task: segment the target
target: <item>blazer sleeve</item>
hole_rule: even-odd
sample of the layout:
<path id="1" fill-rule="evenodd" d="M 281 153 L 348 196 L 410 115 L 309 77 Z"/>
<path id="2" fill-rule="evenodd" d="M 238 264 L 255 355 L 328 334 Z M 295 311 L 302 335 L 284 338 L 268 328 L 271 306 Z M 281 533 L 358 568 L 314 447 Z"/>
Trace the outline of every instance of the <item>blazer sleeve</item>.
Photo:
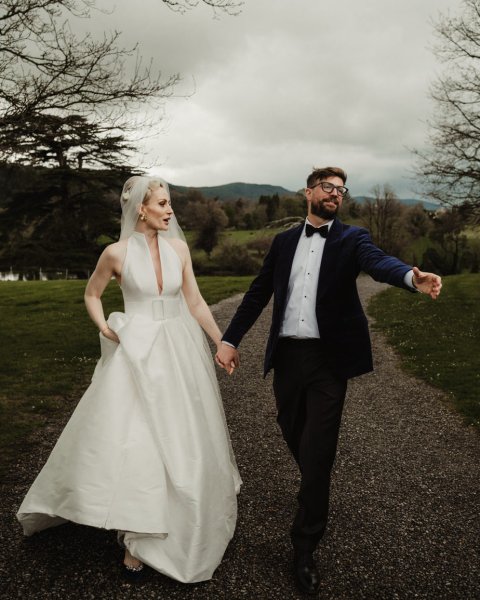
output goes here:
<path id="1" fill-rule="evenodd" d="M 379 248 L 373 244 L 369 232 L 363 228 L 359 229 L 357 243 L 357 257 L 359 268 L 377 281 L 406 289 L 412 292 L 416 291 L 411 288 L 404 281 L 405 274 L 413 268 L 394 257 L 388 255 Z"/>
<path id="2" fill-rule="evenodd" d="M 265 258 L 259 274 L 254 280 L 245 294 L 221 340 L 228 342 L 236 347 L 239 345 L 244 336 L 253 325 L 262 312 L 264 308 L 269 302 L 274 290 L 274 271 L 278 253 L 278 236 L 276 236 Z"/>

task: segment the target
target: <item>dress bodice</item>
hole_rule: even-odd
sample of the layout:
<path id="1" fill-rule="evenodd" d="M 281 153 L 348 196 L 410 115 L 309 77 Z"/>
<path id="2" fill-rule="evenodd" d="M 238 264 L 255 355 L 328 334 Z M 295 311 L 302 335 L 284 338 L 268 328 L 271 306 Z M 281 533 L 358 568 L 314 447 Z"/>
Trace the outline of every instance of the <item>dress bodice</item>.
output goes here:
<path id="1" fill-rule="evenodd" d="M 157 236 L 161 264 L 163 289 L 160 294 L 152 258 L 144 233 L 135 232 L 128 238 L 126 255 L 122 269 L 121 284 L 126 314 L 142 314 L 155 320 L 177 315 L 182 284 L 182 266 L 180 258 L 169 242 Z"/>

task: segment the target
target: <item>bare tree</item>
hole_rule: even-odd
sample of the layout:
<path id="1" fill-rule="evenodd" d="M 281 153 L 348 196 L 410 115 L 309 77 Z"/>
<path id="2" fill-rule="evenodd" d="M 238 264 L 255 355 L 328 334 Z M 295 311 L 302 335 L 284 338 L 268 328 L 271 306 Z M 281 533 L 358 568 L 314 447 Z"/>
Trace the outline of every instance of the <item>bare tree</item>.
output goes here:
<path id="1" fill-rule="evenodd" d="M 404 236 L 403 231 L 399 223 L 403 214 L 405 209 L 398 199 L 393 189 L 387 183 L 383 186 L 375 186 L 372 191 L 374 198 L 368 198 L 361 207 L 360 212 L 360 217 L 365 226 L 369 229 L 373 242 L 387 253 L 398 255 L 404 248 Z"/>
<path id="2" fill-rule="evenodd" d="M 76 254 L 68 264 L 91 264 L 99 249 L 98 238 L 101 232 L 112 236 L 117 228 L 116 215 L 111 209 L 112 191 L 120 186 L 129 170 L 124 166 L 137 141 L 141 123 L 131 116 L 159 107 L 172 92 L 179 78 L 176 74 L 165 77 L 153 68 L 153 62 L 144 62 L 137 47 L 125 48 L 120 45 L 119 31 L 96 38 L 89 34 L 77 36 L 72 25 L 74 20 L 89 17 L 95 9 L 95 0 L 0 0 L 0 160 L 11 164 L 1 164 L 1 173 L 8 189 L 8 198 L 0 213 L 0 258 L 16 263 L 37 258 L 47 265 L 60 254 L 65 261 L 69 252 Z M 233 0 L 198 0 L 213 9 L 230 12 L 241 4 Z M 178 10 L 186 10 L 197 5 L 196 0 L 159 0 L 159 5 Z M 24 169 L 20 164 L 53 167 L 48 169 Z M 157 110 L 153 114 L 163 114 Z"/>
<path id="3" fill-rule="evenodd" d="M 72 30 L 70 22 L 75 19 L 88 17 L 95 8 L 95 0 L 0 0 L 0 115 L 4 120 L 1 125 L 8 126 L 10 132 L 17 124 L 19 134 L 25 131 L 25 123 L 39 121 L 45 116 L 62 117 L 80 115 L 91 125 L 98 128 L 108 126 L 109 135 L 116 137 L 139 130 L 142 123 L 132 118 L 131 114 L 140 114 L 140 108 L 159 108 L 165 98 L 170 96 L 179 78 L 178 73 L 165 77 L 153 68 L 153 63 L 142 60 L 137 46 L 127 48 L 120 46 L 120 31 L 115 31 L 98 39 L 89 34 L 78 36 Z M 177 10 L 188 10 L 201 2 L 215 9 L 231 13 L 242 4 L 235 0 L 160 0 L 164 5 Z M 5 153 L 0 158 L 13 158 Z"/>
<path id="4" fill-rule="evenodd" d="M 465 226 L 465 208 L 462 206 L 455 206 L 440 211 L 433 217 L 433 226 L 429 236 L 435 245 L 427 248 L 423 257 L 423 262 L 426 268 L 431 268 L 444 275 L 457 274 L 462 271 L 463 261 L 463 257 L 467 250 L 468 245 L 468 241 L 464 232 Z"/>
<path id="5" fill-rule="evenodd" d="M 438 57 L 445 65 L 445 72 L 432 87 L 431 95 L 436 105 L 436 112 L 430 124 L 429 144 L 426 151 L 414 150 L 418 158 L 417 172 L 423 183 L 426 193 L 432 198 L 447 204 L 467 203 L 478 213 L 480 209 L 480 0 L 463 0 L 463 13 L 455 17 L 448 15 L 442 16 L 436 25 L 438 41 L 435 51 Z"/>
<path id="6" fill-rule="evenodd" d="M 23 115 L 48 111 L 63 111 L 112 116 L 112 111 L 117 116 L 136 103 L 160 99 L 171 93 L 172 87 L 178 79 L 178 75 L 173 75 L 165 79 L 158 73 L 153 73 L 151 64 L 143 65 L 137 47 L 123 48 L 118 45 L 120 34 L 117 30 L 97 41 L 89 33 L 82 37 L 75 36 L 70 27 L 69 19 L 88 16 L 94 4 L 92 0 L 0 0 L 0 106 L 3 113 L 8 116 Z M 130 59 L 136 60 L 132 72 L 128 76 L 126 66 Z"/>
<path id="7" fill-rule="evenodd" d="M 427 235 L 430 229 L 430 220 L 426 211 L 422 205 L 419 202 L 418 204 L 405 208 L 402 220 L 401 225 L 409 236 L 414 240 Z"/>
<path id="8" fill-rule="evenodd" d="M 243 0 L 162 0 L 165 4 L 169 5 L 172 9 L 180 12 L 184 12 L 197 6 L 202 3 L 212 8 L 215 12 L 219 11 L 223 11 L 231 15 L 238 15 L 244 2 Z"/>

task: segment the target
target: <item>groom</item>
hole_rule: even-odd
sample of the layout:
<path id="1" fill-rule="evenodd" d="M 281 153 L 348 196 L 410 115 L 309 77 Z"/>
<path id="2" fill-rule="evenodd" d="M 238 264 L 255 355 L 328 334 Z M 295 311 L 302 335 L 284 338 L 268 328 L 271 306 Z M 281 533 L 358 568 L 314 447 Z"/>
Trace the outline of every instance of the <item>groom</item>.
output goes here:
<path id="1" fill-rule="evenodd" d="M 441 290 L 441 278 L 434 274 L 421 272 L 386 254 L 374 245 L 366 229 L 343 224 L 336 216 L 346 192 L 346 173 L 338 167 L 316 168 L 307 178 L 306 196 L 308 209 L 306 222 L 275 237 L 258 275 L 245 295 L 222 339 L 222 347 L 216 356 L 217 363 L 226 368 L 239 364 L 238 347 L 243 337 L 255 322 L 273 294 L 274 299 L 272 323 L 265 356 L 264 375 L 274 368 L 273 386 L 278 412 L 277 419 L 286 442 L 301 471 L 301 483 L 298 495 L 298 509 L 290 532 L 294 551 L 294 573 L 297 586 L 304 593 L 317 594 L 320 583 L 319 574 L 313 558 L 313 553 L 324 533 L 327 523 L 331 471 L 335 457 L 338 436 L 348 379 L 371 371 L 373 367 L 367 320 L 361 306 L 356 286 L 356 278 L 362 270 L 379 281 L 412 291 L 419 290 L 436 300 Z"/>

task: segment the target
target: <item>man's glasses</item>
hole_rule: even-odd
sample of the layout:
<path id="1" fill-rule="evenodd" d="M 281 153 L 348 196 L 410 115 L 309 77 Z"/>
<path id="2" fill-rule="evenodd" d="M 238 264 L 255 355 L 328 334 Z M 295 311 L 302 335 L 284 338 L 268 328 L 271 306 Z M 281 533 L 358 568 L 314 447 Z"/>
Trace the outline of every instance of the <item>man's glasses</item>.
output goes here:
<path id="1" fill-rule="evenodd" d="M 323 191 L 327 193 L 331 193 L 335 188 L 337 191 L 338 195 L 343 197 L 348 191 L 348 188 L 344 186 L 336 186 L 330 182 L 322 181 L 309 188 L 309 189 L 313 189 L 318 186 L 320 186 Z"/>

